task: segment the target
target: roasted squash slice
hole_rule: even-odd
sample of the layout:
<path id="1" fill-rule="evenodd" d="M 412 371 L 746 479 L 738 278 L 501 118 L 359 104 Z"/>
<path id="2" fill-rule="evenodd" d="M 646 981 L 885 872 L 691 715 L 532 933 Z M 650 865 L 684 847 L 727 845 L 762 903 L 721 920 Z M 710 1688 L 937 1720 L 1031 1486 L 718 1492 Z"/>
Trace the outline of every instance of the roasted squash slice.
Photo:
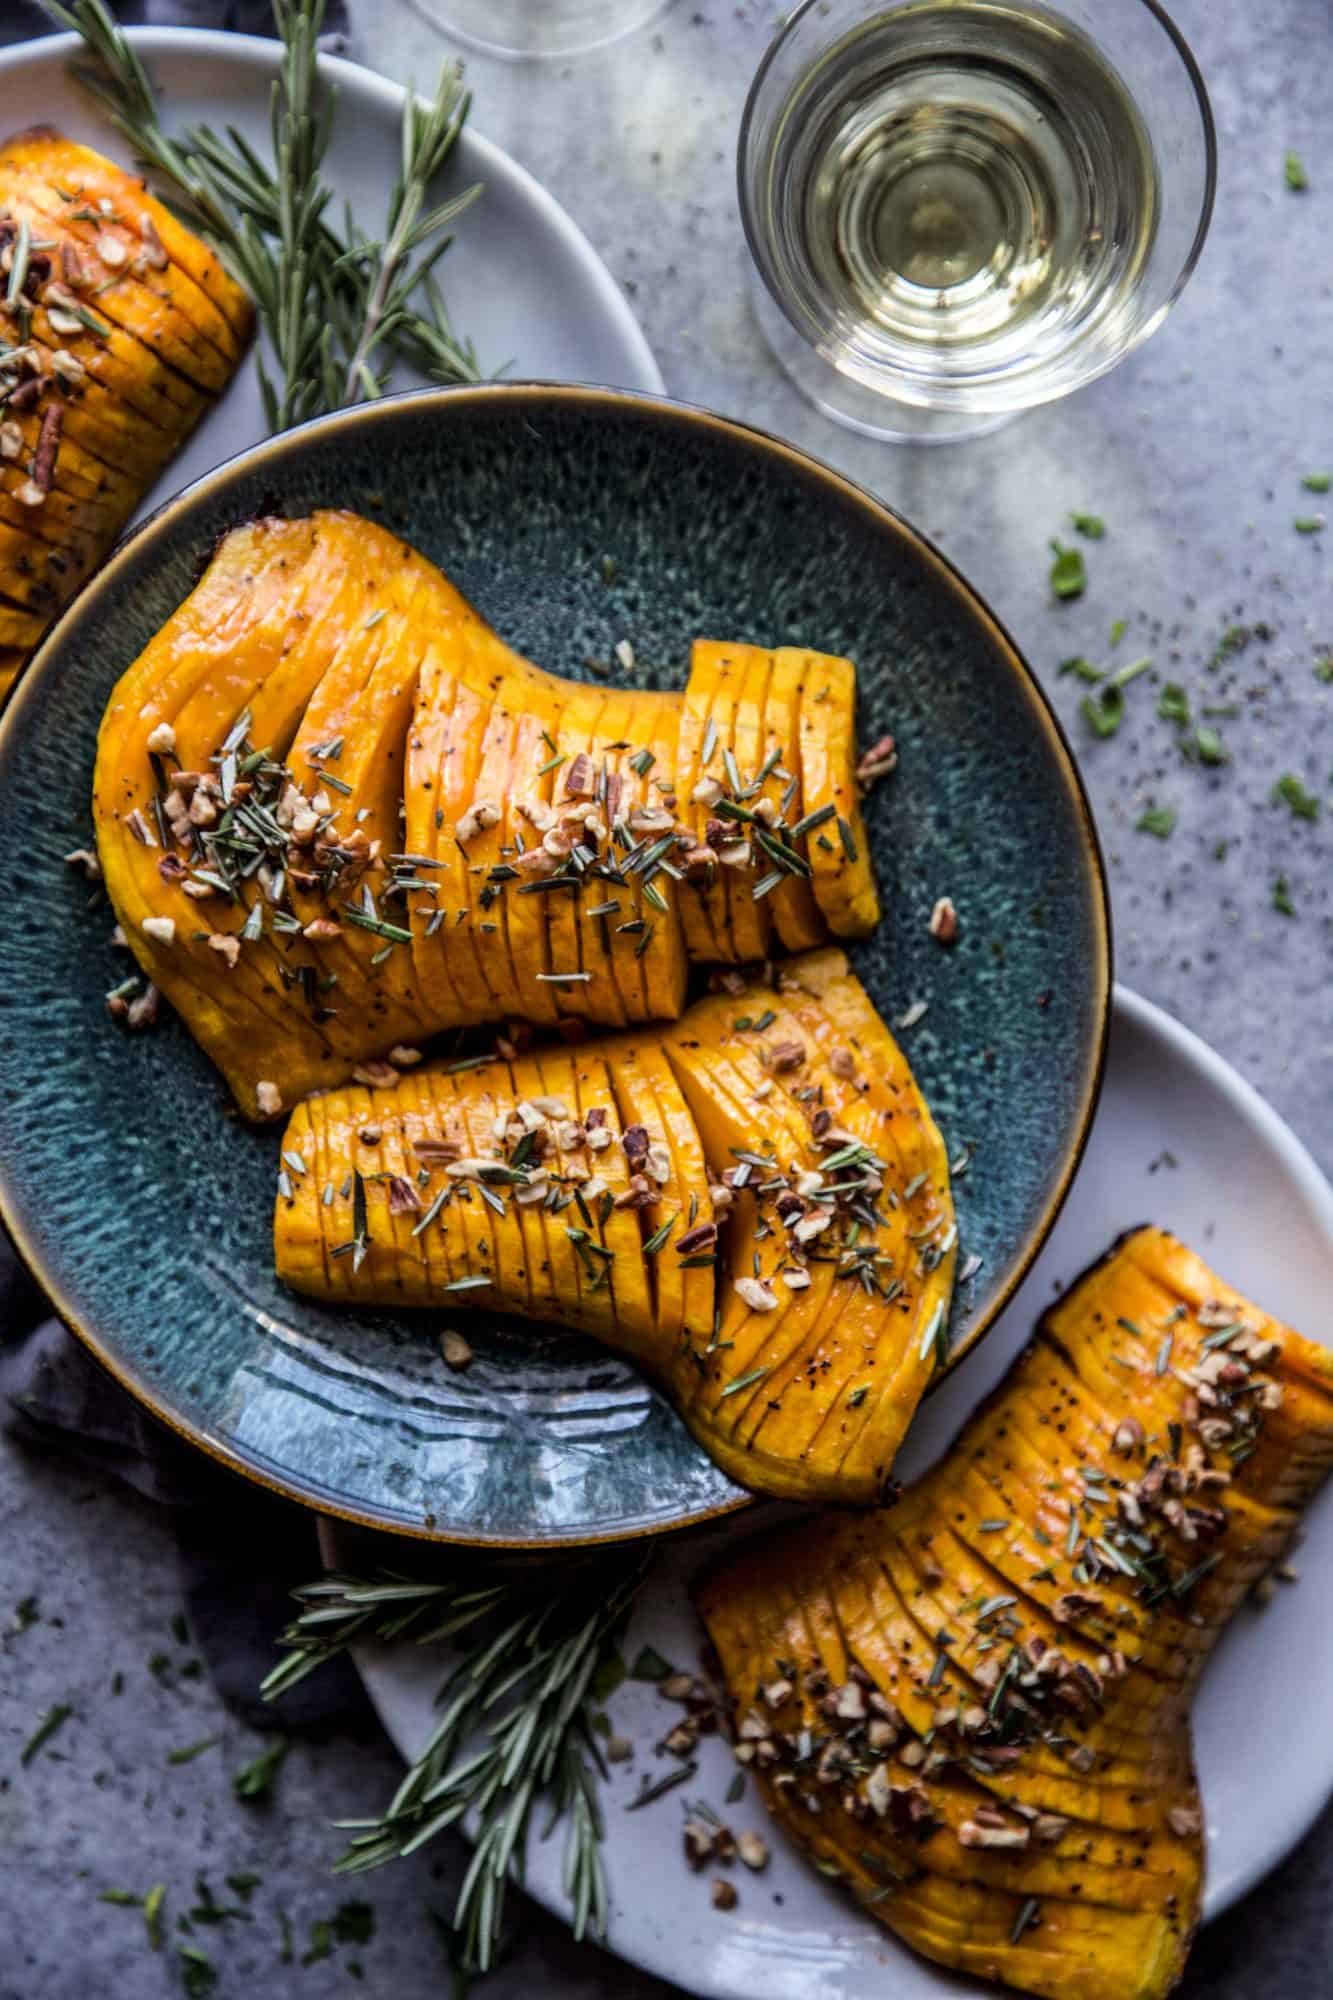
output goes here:
<path id="1" fill-rule="evenodd" d="M 789 828 L 801 825 L 805 813 L 799 731 L 801 656 L 795 649 L 783 648 L 775 651 L 764 699 L 759 770 L 764 774 L 761 797 L 774 801 L 778 818 Z M 791 951 L 805 951 L 823 944 L 827 928 L 818 908 L 810 882 L 808 853 L 800 837 L 789 842 L 806 863 L 805 869 L 790 870 L 771 892 L 770 903 L 774 924 L 783 947 Z"/>
<path id="2" fill-rule="evenodd" d="M 732 1698 L 738 1759 L 753 1766 L 768 1805 L 786 1831 L 903 1941 L 943 1965 L 1054 2000 L 1160 2000 L 1178 1980 L 1200 1912 L 1202 1821 L 1190 1743 L 1189 1703 L 1209 1651 L 1253 1582 L 1281 1554 L 1330 1462 L 1333 1388 L 1329 1356 L 1237 1295 L 1164 1231 L 1143 1229 L 1126 1238 L 1042 1319 L 1035 1340 L 941 1461 L 888 1512 L 858 1518 L 828 1515 L 762 1538 L 709 1572 L 696 1594 Z"/>
<path id="3" fill-rule="evenodd" d="M 365 1167 L 354 1140 L 367 1121 L 391 1154 L 410 1145 L 430 1167 L 432 1134 L 415 1123 L 423 1089 L 452 1094 L 457 1131 L 432 1136 L 446 1179 L 483 1182 L 458 1188 L 497 1280 L 473 1301 L 579 1325 L 634 1358 L 666 1389 L 706 1448 L 734 1477 L 765 1492 L 866 1504 L 882 1492 L 902 1434 L 934 1367 L 952 1281 L 954 1234 L 944 1153 L 907 1068 L 837 951 L 793 961 L 779 981 L 700 1001 L 667 1037 L 630 1034 L 461 1067 L 424 1067 L 343 1107 L 344 1091 L 322 1099 L 332 1151 L 320 1161 L 320 1184 L 347 1187 Z M 295 1187 L 280 1195 L 274 1228 L 277 1272 L 295 1288 L 321 1296 L 335 1248 L 349 1240 L 345 1199 L 319 1210 Z M 441 1283 L 426 1246 L 380 1233 L 375 1247 L 329 1279 L 331 1296 L 379 1303 Z M 311 1226 L 324 1228 L 325 1264 L 312 1253 Z M 286 1143 L 301 1153 L 305 1122 L 298 1116 Z M 434 1184 L 420 1188 L 423 1211 L 434 1201 Z"/>
<path id="4" fill-rule="evenodd" d="M 39 281 L 47 287 L 43 302 L 62 310 L 69 295 L 89 296 L 99 317 L 128 332 L 199 389 L 215 394 L 224 389 L 242 351 L 234 336 L 189 277 L 175 269 L 160 246 L 150 248 L 136 232 L 125 228 L 119 208 L 104 216 L 79 199 L 64 201 L 15 158 L 13 142 L 0 149 L 0 211 L 51 249 L 36 253 L 43 261 Z M 209 318 L 224 329 L 225 349 L 216 346 L 194 321 Z M 150 269 L 148 258 L 161 259 L 160 269 Z M 52 283 L 59 287 L 53 298 L 49 295 Z"/>
<path id="5" fill-rule="evenodd" d="M 245 290 L 226 272 L 215 252 L 148 191 L 145 184 L 91 148 L 75 143 L 45 124 L 13 136 L 0 151 L 7 169 L 24 174 L 29 185 L 49 188 L 70 199 L 68 207 L 93 206 L 104 216 L 103 204 L 108 202 L 121 223 L 137 231 L 150 270 L 162 270 L 155 248 L 159 243 L 175 269 L 189 278 L 205 300 L 224 317 L 234 345 L 242 349 L 252 333 L 253 309 Z M 225 335 L 217 343 L 225 347 Z"/>
<path id="6" fill-rule="evenodd" d="M 133 218 L 127 216 L 123 202 L 106 215 L 85 197 L 57 194 L 45 179 L 16 157 L 12 141 L 0 149 L 0 202 L 15 220 L 28 218 L 32 235 L 54 246 L 53 271 L 59 279 L 71 265 L 104 312 L 113 299 L 166 310 L 187 353 L 203 355 L 201 370 L 182 370 L 208 388 L 217 386 L 213 376 L 234 366 L 243 345 L 219 310 L 192 278 L 172 261 L 159 240 L 146 241 Z M 62 246 L 70 244 L 74 258 L 65 257 Z"/>
<path id="7" fill-rule="evenodd" d="M 799 736 L 802 797 L 805 817 L 832 811 L 832 816 L 816 830 L 807 845 L 815 899 L 828 926 L 838 936 L 866 935 L 879 920 L 880 910 L 861 809 L 856 776 L 855 667 L 848 659 L 796 649 L 783 649 L 800 681 Z"/>
<path id="8" fill-rule="evenodd" d="M 134 906 L 120 913 L 156 944 L 140 956 L 152 973 L 175 951 L 174 999 L 229 1076 L 247 1114 L 343 1076 L 402 1041 L 484 1022 L 629 1024 L 680 1013 L 694 938 L 728 961 L 765 957 L 773 938 L 768 896 L 784 891 L 787 936 L 809 935 L 818 907 L 809 839 L 838 813 L 789 819 L 805 783 L 782 760 L 803 748 L 792 662 L 756 647 L 699 644 L 685 696 L 555 680 L 509 648 L 432 566 L 377 525 L 331 511 L 258 538 L 243 530 L 221 544 L 208 577 L 122 678 L 101 747 L 95 809 L 150 828 L 166 893 L 155 909 L 144 894 L 152 872 L 141 868 Z M 157 821 L 187 779 L 152 761 L 147 739 L 176 731 L 173 755 L 205 799 L 228 808 L 223 845 L 237 828 L 264 847 L 263 862 L 234 880 L 201 863 L 217 835 Z M 0 510 L 0 647 L 24 645 L 48 605 L 46 541 L 6 531 Z M 179 941 L 179 898 L 201 899 L 210 874 L 221 902 Z M 207 603 L 230 641 L 197 649 L 196 622 Z M 851 666 L 835 660 L 837 695 L 850 730 Z M 318 546 L 346 552 L 345 574 L 306 560 Z M 224 768 L 243 785 L 236 812 L 215 791 Z M 842 864 L 822 867 L 838 897 L 847 889 Z M 85 533 L 79 563 L 95 537 L 81 512 L 69 520 Z M 301 596 L 317 574 L 319 618 Z M 293 1020 L 291 1048 L 281 1047 L 282 1013 Z M 251 576 L 250 554 L 262 554 L 263 588 Z M 240 586 L 235 618 L 226 617 L 226 592 Z M 127 872 L 110 868 L 113 901 Z"/>
<path id="9" fill-rule="evenodd" d="M 8 279 L 0 304 L 5 362 L 0 383 L 0 601 L 0 646 L 10 657 L 0 669 L 0 683 L 8 686 L 51 620 L 105 555 L 132 513 L 213 399 L 227 387 L 250 336 L 252 313 L 248 300 L 203 245 L 114 164 L 43 126 L 0 145 L 0 246 Z"/>
<path id="10" fill-rule="evenodd" d="M 436 608 L 437 629 L 430 635 L 420 671 L 416 709 L 409 731 L 404 805 L 406 851 L 418 856 L 437 888 L 409 898 L 407 915 L 417 976 L 441 1012 L 441 1024 L 502 1018 L 500 997 L 491 985 L 474 922 L 474 883 L 465 846 L 454 831 L 474 806 L 480 746 L 491 711 L 494 684 L 478 685 L 471 663 L 471 627 L 479 621 L 454 594 Z M 503 667 L 498 667 L 493 679 L 503 681 Z"/>
<path id="11" fill-rule="evenodd" d="M 700 640 L 693 646 L 686 704 L 697 703 L 705 722 L 695 782 L 696 836 L 717 858 L 711 877 L 706 871 L 698 890 L 707 907 L 709 929 L 717 941 L 716 955 L 738 963 L 766 956 L 771 922 L 765 902 L 754 897 L 756 846 L 751 836 L 753 824 L 745 796 L 753 782 L 758 766 L 759 722 L 772 656 L 759 647 Z"/>
<path id="12" fill-rule="evenodd" d="M 903 1433 L 933 1370 L 948 1312 L 956 1245 L 944 1147 L 900 1053 L 838 952 L 810 954 L 784 968 L 775 990 L 713 996 L 662 1039 L 717 1169 L 727 1161 L 733 1182 L 740 1159 L 743 1206 L 756 1206 L 765 1224 L 762 1254 L 722 1303 L 718 1353 L 695 1387 L 696 1425 L 707 1425 L 707 1446 L 738 1478 L 768 1489 L 788 1479 L 791 1493 L 870 1501 L 882 1490 Z M 753 1260 L 755 1246 L 748 1238 L 732 1237 L 732 1256 Z M 779 1228 L 767 1228 L 765 1200 L 780 1201 Z"/>
<path id="13" fill-rule="evenodd" d="M 292 820 L 291 787 L 280 762 L 306 706 L 348 632 L 364 625 L 366 566 L 374 557 L 361 525 L 323 516 L 318 522 L 265 522 L 232 535 L 182 612 L 170 640 L 156 639 L 121 683 L 100 729 L 94 815 L 107 889 L 138 960 L 223 1069 L 250 1116 L 261 1112 L 260 1097 L 294 1100 L 355 1062 L 356 1025 L 337 1016 L 319 985 L 318 947 L 301 937 L 301 924 L 277 902 L 278 882 L 308 831 Z M 225 794 L 249 759 L 266 753 L 249 780 L 264 792 L 228 807 Z M 245 921 L 216 946 L 213 910 Z"/>

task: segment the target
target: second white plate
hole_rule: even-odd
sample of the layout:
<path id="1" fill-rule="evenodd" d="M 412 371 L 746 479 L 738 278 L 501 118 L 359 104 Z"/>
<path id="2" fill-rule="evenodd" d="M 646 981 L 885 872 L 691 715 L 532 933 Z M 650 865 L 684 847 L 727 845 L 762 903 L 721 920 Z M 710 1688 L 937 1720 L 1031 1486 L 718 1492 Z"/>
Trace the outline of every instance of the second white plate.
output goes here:
<path id="1" fill-rule="evenodd" d="M 1083 1166 L 1052 1237 L 1004 1319 L 921 1415 L 897 1469 L 910 1479 L 932 1462 L 1025 1341 L 1040 1310 L 1127 1227 L 1149 1219 L 1175 1231 L 1237 1285 L 1312 1338 L 1333 1345 L 1333 1190 L 1293 1134 L 1226 1063 L 1168 1015 L 1118 988 L 1108 1070 L 1096 1126 Z M 823 1881 L 780 1836 L 770 1836 L 773 1860 L 763 1877 L 740 1876 L 740 1907 L 725 1915 L 710 1908 L 706 1877 L 691 1876 L 680 1852 L 681 1792 L 707 1800 L 734 1828 L 769 1828 L 751 1789 L 735 1807 L 722 1804 L 735 1766 L 724 1743 L 704 1738 L 697 1778 L 642 1812 L 623 1814 L 644 1773 L 672 1768 L 652 1758 L 667 1712 L 652 1687 L 628 1682 L 610 1702 L 615 1727 L 636 1743 L 634 1763 L 616 1767 L 608 1791 L 609 1946 L 629 1961 L 712 2000 L 804 2000 L 823 1990 L 846 2000 L 934 2000 L 993 1991 L 947 1975 L 909 1953 Z M 1205 1915 L 1213 1917 L 1253 1885 L 1305 1833 L 1333 1790 L 1333 1711 L 1306 1703 L 1294 1728 L 1289 1698 L 1291 1662 L 1299 1658 L 1306 1687 L 1333 1685 L 1333 1499 L 1329 1488 L 1310 1512 L 1301 1563 L 1309 1579 L 1261 1611 L 1240 1614 L 1211 1664 L 1196 1709 L 1196 1749 L 1206 1810 L 1208 1854 Z M 721 1544 L 756 1532 L 751 1514 L 736 1525 L 674 1545 L 660 1557 L 631 1622 L 626 1657 L 646 1644 L 686 1668 L 696 1663 L 701 1634 L 687 1597 L 690 1577 Z M 365 1648 L 357 1662 L 384 1726 L 406 1758 L 414 1754 L 429 1733 L 446 1655 Z M 549 1908 L 565 1915 L 559 1834 L 529 1854 L 527 1886 Z M 325 1553 L 336 1563 L 337 1534 L 324 1524 Z"/>

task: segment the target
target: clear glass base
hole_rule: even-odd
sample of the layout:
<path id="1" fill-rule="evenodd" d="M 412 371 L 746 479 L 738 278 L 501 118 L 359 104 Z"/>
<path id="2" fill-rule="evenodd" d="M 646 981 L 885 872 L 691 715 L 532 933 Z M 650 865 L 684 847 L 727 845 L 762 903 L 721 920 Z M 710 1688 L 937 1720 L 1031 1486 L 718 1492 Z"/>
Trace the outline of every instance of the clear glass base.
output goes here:
<path id="1" fill-rule="evenodd" d="M 451 37 L 489 55 L 514 61 L 562 58 L 585 53 L 604 47 L 643 27 L 667 11 L 675 0 L 596 0 L 408 0 L 412 10 Z"/>
<path id="2" fill-rule="evenodd" d="M 832 420 L 863 435 L 886 442 L 928 444 L 956 443 L 989 435 L 1012 421 L 1016 412 L 974 413 L 933 409 L 900 401 L 868 389 L 844 375 L 803 340 L 771 295 L 756 269 L 750 268 L 750 301 L 767 345 L 786 375 L 810 402 Z"/>

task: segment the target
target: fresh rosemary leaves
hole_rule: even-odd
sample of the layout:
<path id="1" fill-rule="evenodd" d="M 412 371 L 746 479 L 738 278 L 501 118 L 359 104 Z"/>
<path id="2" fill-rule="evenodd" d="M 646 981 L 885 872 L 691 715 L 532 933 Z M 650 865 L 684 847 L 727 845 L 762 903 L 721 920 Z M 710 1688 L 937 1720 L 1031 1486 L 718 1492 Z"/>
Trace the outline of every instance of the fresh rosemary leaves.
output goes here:
<path id="1" fill-rule="evenodd" d="M 44 0 L 53 23 L 80 35 L 90 60 L 74 73 L 105 109 L 182 219 L 209 241 L 254 298 L 275 377 L 259 362 L 268 425 L 276 432 L 335 408 L 384 394 L 399 360 L 440 382 L 476 381 L 480 374 L 472 345 L 455 337 L 436 278 L 435 267 L 452 240 L 448 230 L 481 189 L 474 185 L 446 202 L 430 205 L 427 191 L 450 157 L 471 107 L 457 64 L 445 63 L 430 101 L 409 94 L 403 113 L 401 167 L 380 233 L 368 237 L 349 214 L 341 235 L 329 219 L 333 192 L 322 176 L 335 112 L 333 95 L 319 80 L 317 47 L 326 0 L 273 0 L 283 57 L 272 101 L 272 161 L 267 165 L 233 127 L 222 134 L 201 125 L 172 138 L 160 124 L 154 87 L 131 43 L 100 0 Z"/>
<path id="2" fill-rule="evenodd" d="M 289 1651 L 263 1684 L 265 1698 L 274 1699 L 319 1665 L 357 1641 L 454 1642 L 460 1653 L 439 1691 L 437 1724 L 382 1816 L 375 1820 L 340 1823 L 353 1837 L 337 1865 L 341 1872 L 359 1872 L 412 1852 L 449 1827 L 464 1824 L 475 1846 L 452 1919 L 466 1965 L 483 1972 L 494 1962 L 502 1930 L 507 1887 L 513 1873 L 521 1875 L 530 1821 L 543 1797 L 550 1808 L 541 1836 L 566 1821 L 565 1885 L 572 1902 L 575 1936 L 603 1934 L 606 1900 L 598 1779 L 606 1774 L 592 1725 L 602 1664 L 610 1659 L 650 1558 L 634 1551 L 479 1580 L 465 1572 L 431 1583 L 385 1573 L 366 1579 L 334 1573 L 296 1591 L 302 1610 L 283 1636 Z"/>

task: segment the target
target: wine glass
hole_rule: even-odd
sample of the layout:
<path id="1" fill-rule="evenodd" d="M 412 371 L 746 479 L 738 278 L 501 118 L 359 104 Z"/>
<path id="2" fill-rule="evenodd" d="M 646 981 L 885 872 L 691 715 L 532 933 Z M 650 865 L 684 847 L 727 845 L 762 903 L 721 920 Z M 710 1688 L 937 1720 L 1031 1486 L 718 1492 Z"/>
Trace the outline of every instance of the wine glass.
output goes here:
<path id="1" fill-rule="evenodd" d="M 754 264 L 753 297 L 758 319 L 779 362 L 805 395 L 833 419 L 880 439 L 943 441 L 979 435 L 1020 411 L 1064 395 L 1107 371 L 1160 325 L 1194 268 L 1212 215 L 1216 143 L 1207 90 L 1188 45 L 1154 0 L 807 0 L 788 19 L 761 62 L 744 111 L 737 159 L 741 210 Z"/>
<path id="2" fill-rule="evenodd" d="M 667 10 L 674 0 L 407 0 L 412 10 L 456 39 L 490 55 L 516 60 L 567 57 L 603 47 L 648 24 Z"/>

